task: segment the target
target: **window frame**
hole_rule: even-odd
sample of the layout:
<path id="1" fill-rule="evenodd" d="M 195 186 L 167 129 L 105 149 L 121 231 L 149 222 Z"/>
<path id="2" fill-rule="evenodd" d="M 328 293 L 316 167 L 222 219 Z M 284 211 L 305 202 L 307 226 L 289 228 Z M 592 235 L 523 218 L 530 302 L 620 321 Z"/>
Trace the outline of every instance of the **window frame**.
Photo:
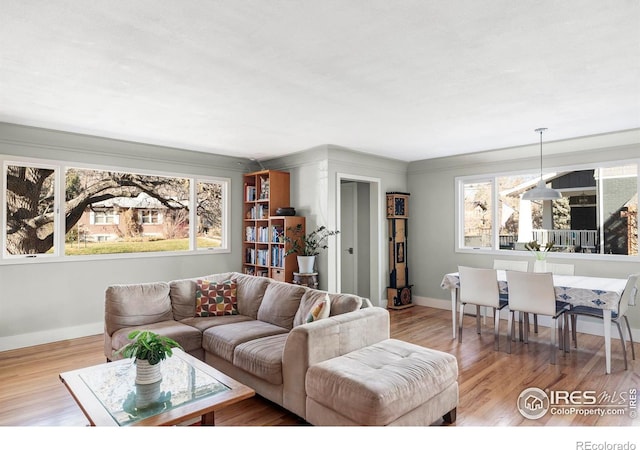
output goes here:
<path id="1" fill-rule="evenodd" d="M 454 177 L 455 189 L 455 233 L 454 252 L 459 253 L 469 253 L 493 255 L 531 256 L 529 251 L 500 249 L 498 220 L 499 216 L 498 200 L 499 202 L 498 177 L 536 175 L 535 169 L 526 169 L 500 172 L 490 172 L 483 174 L 462 175 Z M 482 182 L 492 182 L 492 248 L 478 248 L 464 246 L 464 184 L 479 183 Z M 552 173 L 585 170 L 596 170 L 627 165 L 635 164 L 637 169 L 636 182 L 637 193 L 640 199 L 640 158 L 594 162 L 581 164 L 547 167 L 543 170 L 543 176 Z M 603 260 L 612 261 L 640 262 L 640 249 L 637 255 L 631 255 L 596 253 L 585 253 L 553 252 L 553 258 L 565 259 Z M 598 199 L 602 198 L 602 184 L 598 185 Z M 601 224 L 603 212 L 599 206 L 597 213 Z M 536 177 L 539 178 L 539 171 Z M 637 215 L 640 216 L 640 209 Z M 600 228 L 601 233 L 605 232 Z M 638 231 L 640 235 L 640 225 Z"/>
<path id="2" fill-rule="evenodd" d="M 0 155 L 0 166 L 2 170 L 2 191 L 0 195 L 0 225 L 2 229 L 0 236 L 0 265 L 45 262 L 68 262 L 72 261 L 159 257 L 227 253 L 231 253 L 230 242 L 230 212 L 231 178 L 218 176 L 186 174 L 186 173 L 126 168 L 116 166 L 68 161 L 49 160 L 40 158 L 21 157 L 10 155 Z M 189 205 L 196 205 L 195 186 L 200 182 L 220 184 L 222 192 L 221 207 L 221 242 L 219 247 L 197 247 L 196 207 L 189 207 L 189 250 L 120 253 L 85 255 L 65 255 L 66 222 L 64 215 L 66 201 L 65 194 L 65 180 L 66 172 L 69 168 L 127 173 L 142 175 L 188 179 L 190 184 L 189 195 Z M 11 255 L 6 252 L 7 236 L 7 168 L 14 165 L 54 170 L 55 195 L 54 202 L 54 244 L 52 253 L 20 255 Z"/>

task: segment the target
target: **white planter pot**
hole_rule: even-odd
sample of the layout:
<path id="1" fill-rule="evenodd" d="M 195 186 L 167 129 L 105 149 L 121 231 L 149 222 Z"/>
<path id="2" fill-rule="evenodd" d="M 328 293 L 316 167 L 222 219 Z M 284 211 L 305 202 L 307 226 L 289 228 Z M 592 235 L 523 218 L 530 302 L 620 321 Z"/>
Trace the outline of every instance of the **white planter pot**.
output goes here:
<path id="1" fill-rule="evenodd" d="M 156 364 L 151 366 L 147 360 L 143 360 L 137 359 L 135 365 L 136 363 L 136 375 L 135 384 L 150 384 L 155 383 L 162 380 L 161 363 Z"/>
<path id="2" fill-rule="evenodd" d="M 307 274 L 310 273 L 314 273 L 315 256 L 297 256 L 298 263 L 299 273 Z"/>
<path id="3" fill-rule="evenodd" d="M 547 272 L 547 261 L 545 260 L 535 260 L 534 262 L 533 271 L 539 273 L 543 272 Z"/>

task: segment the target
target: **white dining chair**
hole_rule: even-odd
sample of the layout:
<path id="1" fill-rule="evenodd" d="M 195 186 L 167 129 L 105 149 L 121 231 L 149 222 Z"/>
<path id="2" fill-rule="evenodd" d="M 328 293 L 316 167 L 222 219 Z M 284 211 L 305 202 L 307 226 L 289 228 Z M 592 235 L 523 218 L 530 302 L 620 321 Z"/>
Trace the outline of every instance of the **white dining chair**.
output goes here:
<path id="1" fill-rule="evenodd" d="M 529 261 L 523 260 L 507 260 L 495 259 L 493 262 L 493 268 L 497 270 L 512 270 L 526 272 L 529 270 Z M 507 294 L 501 294 L 501 299 L 507 301 Z"/>
<path id="2" fill-rule="evenodd" d="M 557 319 L 564 319 L 566 327 L 567 318 L 564 314 L 568 309 L 556 303 L 553 275 L 549 272 L 538 273 L 530 272 L 507 271 L 508 303 L 509 310 L 507 348 L 507 353 L 511 353 L 511 342 L 514 335 L 515 324 L 514 320 L 516 312 L 523 313 L 525 317 L 525 324 L 529 322 L 527 317 L 529 313 L 549 316 L 553 320 L 550 340 L 551 364 L 556 364 L 557 337 L 560 336 L 560 347 L 564 349 L 564 336 L 562 320 Z M 528 342 L 528 327 L 524 325 L 524 343 Z"/>
<path id="3" fill-rule="evenodd" d="M 575 271 L 575 267 L 573 264 L 557 263 L 553 263 L 545 262 L 545 267 L 544 272 L 550 272 L 555 275 L 574 275 Z M 535 314 L 533 315 L 534 329 L 534 333 L 538 333 L 538 324 L 537 315 Z M 534 272 L 536 271 L 534 266 Z"/>
<path id="4" fill-rule="evenodd" d="M 635 304 L 635 300 L 639 288 L 638 283 L 640 278 L 640 274 L 636 273 L 629 276 L 622 295 L 619 300 L 617 311 L 612 311 L 611 317 L 611 321 L 616 324 L 622 345 L 625 367 L 626 371 L 628 368 L 625 338 L 620 322 L 623 317 L 629 334 L 631 346 L 632 358 L 635 361 L 635 353 L 633 337 L 626 313 L 629 306 Z M 573 326 L 572 333 L 575 348 L 577 348 L 577 330 L 576 332 L 577 318 L 580 316 L 585 316 L 603 319 L 603 310 L 596 308 L 585 306 L 575 306 L 568 311 Z"/>
<path id="5" fill-rule="evenodd" d="M 497 273 L 496 269 L 465 267 L 467 266 L 459 266 L 458 269 L 460 284 L 460 298 L 459 323 L 458 340 L 462 343 L 462 337 L 464 310 L 466 304 L 476 305 L 476 323 L 477 333 L 481 334 L 480 311 L 481 306 L 493 308 L 494 326 L 494 348 L 497 352 L 499 348 L 499 325 L 500 315 L 499 311 L 506 307 L 508 303 L 505 299 L 500 299 Z"/>

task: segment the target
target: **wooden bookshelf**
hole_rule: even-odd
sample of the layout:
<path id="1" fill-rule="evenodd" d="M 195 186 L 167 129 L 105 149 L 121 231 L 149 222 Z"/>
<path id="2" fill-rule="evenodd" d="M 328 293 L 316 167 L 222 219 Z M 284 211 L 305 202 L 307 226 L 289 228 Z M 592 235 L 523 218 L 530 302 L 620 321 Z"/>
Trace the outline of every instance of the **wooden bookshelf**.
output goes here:
<path id="1" fill-rule="evenodd" d="M 286 257 L 284 255 L 291 245 L 285 242 L 284 238 L 288 233 L 287 229 L 300 224 L 304 230 L 305 218 L 300 216 L 276 216 L 276 209 L 290 206 L 290 176 L 288 172 L 269 170 L 260 171 L 244 174 L 243 233 L 242 271 L 246 274 L 269 277 L 282 281 L 293 282 L 293 274 L 297 269 L 297 262 L 295 253 Z"/>

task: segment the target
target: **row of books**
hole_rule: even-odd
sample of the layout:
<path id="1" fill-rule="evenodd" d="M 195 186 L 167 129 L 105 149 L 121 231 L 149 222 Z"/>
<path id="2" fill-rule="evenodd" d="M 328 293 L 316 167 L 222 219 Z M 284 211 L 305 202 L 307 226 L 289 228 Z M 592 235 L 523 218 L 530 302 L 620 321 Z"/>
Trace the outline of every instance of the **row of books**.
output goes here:
<path id="1" fill-rule="evenodd" d="M 256 199 L 256 187 L 254 186 L 246 186 L 246 201 L 255 201 Z"/>
<path id="2" fill-rule="evenodd" d="M 245 240 L 248 242 L 264 242 L 264 243 L 268 242 L 269 237 L 268 236 L 268 227 L 263 226 L 259 227 L 247 226 L 245 233 Z"/>
<path id="3" fill-rule="evenodd" d="M 271 250 L 271 265 L 275 267 L 280 267 L 280 268 L 284 267 L 284 261 L 285 251 L 283 247 L 278 246 L 274 246 Z"/>
<path id="4" fill-rule="evenodd" d="M 248 242 L 262 242 L 266 243 L 269 242 L 269 231 L 268 227 L 263 226 L 257 227 L 251 226 L 247 226 L 245 232 L 245 240 Z M 284 241 L 284 232 L 282 226 L 271 226 L 271 242 L 276 243 L 280 243 Z"/>
<path id="5" fill-rule="evenodd" d="M 249 264 L 259 265 L 266 266 L 268 265 L 268 249 L 259 249 L 249 248 L 246 249 L 245 262 Z"/>
<path id="6" fill-rule="evenodd" d="M 269 253 L 267 249 L 258 249 L 250 248 L 246 249 L 245 262 L 248 264 L 259 265 L 263 266 L 284 267 L 285 251 L 283 247 L 277 246 L 271 248 L 271 255 L 270 264 L 268 259 Z"/>
<path id="7" fill-rule="evenodd" d="M 260 187 L 259 200 L 269 200 L 269 186 L 270 182 L 268 178 L 260 177 Z M 246 201 L 254 201 L 258 200 L 258 192 L 256 186 L 251 185 L 247 185 L 246 188 L 246 194 L 245 192 Z"/>
<path id="8" fill-rule="evenodd" d="M 267 219 L 269 214 L 268 206 L 264 205 L 256 205 L 250 208 L 247 219 Z"/>

